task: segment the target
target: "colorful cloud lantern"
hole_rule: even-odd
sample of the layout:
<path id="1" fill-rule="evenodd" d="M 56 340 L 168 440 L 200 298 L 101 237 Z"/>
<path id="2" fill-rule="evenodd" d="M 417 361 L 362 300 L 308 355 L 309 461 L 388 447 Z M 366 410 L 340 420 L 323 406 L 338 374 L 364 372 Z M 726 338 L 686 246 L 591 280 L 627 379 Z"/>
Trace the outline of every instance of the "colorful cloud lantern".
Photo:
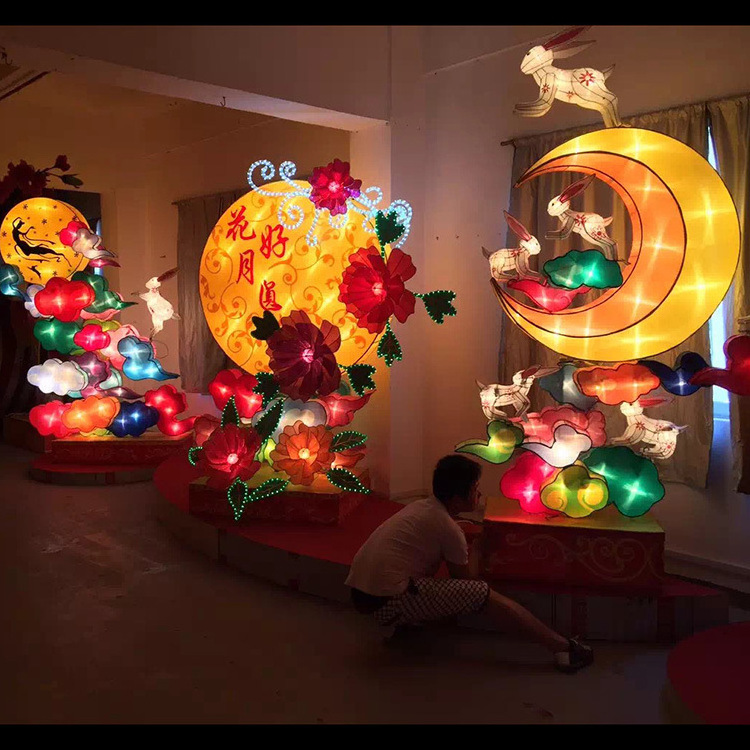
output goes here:
<path id="1" fill-rule="evenodd" d="M 579 463 L 565 467 L 552 479 L 543 485 L 540 494 L 541 501 L 544 506 L 573 518 L 581 518 L 603 508 L 607 505 L 609 497 L 607 482 L 595 474 L 591 473 L 585 465 Z"/>

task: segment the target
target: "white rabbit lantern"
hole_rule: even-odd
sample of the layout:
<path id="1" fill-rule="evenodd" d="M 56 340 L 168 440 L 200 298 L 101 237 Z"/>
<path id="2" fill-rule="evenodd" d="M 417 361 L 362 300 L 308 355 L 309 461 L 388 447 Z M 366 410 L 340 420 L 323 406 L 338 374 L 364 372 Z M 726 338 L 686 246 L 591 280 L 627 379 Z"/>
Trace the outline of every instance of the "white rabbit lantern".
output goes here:
<path id="1" fill-rule="evenodd" d="M 175 312 L 171 303 L 164 298 L 158 290 L 163 282 L 174 276 L 179 270 L 175 267 L 157 277 L 153 277 L 146 282 L 147 292 L 138 296 L 145 301 L 152 320 L 152 328 L 149 338 L 153 338 L 158 333 L 162 331 L 165 322 L 172 319 L 179 320 L 179 315 Z"/>
<path id="2" fill-rule="evenodd" d="M 516 372 L 512 379 L 512 385 L 493 384 L 485 385 L 476 380 L 476 383 L 480 390 L 480 399 L 485 417 L 489 420 L 502 419 L 508 416 L 500 407 L 513 406 L 517 417 L 523 417 L 531 406 L 528 394 L 535 379 L 549 375 L 556 371 L 560 368 L 546 368 L 536 365 L 524 370 Z"/>
<path id="3" fill-rule="evenodd" d="M 523 224 L 504 210 L 504 215 L 509 228 L 520 238 L 519 247 L 500 249 L 492 253 L 482 246 L 482 252 L 489 261 L 492 277 L 497 281 L 506 280 L 514 276 L 520 279 L 527 278 L 538 278 L 542 276 L 529 268 L 529 257 L 541 253 L 541 247 L 537 239 L 527 230 Z"/>
<path id="4" fill-rule="evenodd" d="M 549 215 L 559 219 L 562 225 L 561 230 L 545 233 L 545 239 L 560 240 L 568 238 L 572 232 L 578 234 L 585 240 L 601 248 L 606 256 L 609 252 L 610 260 L 616 260 L 617 248 L 616 242 L 608 236 L 606 229 L 612 221 L 612 217 L 603 217 L 594 213 L 574 211 L 570 209 L 570 201 L 585 191 L 595 178 L 594 175 L 590 175 L 569 185 L 562 193 L 555 197 L 549 202 L 547 210 Z"/>
<path id="5" fill-rule="evenodd" d="M 523 74 L 532 75 L 539 86 L 539 98 L 532 102 L 518 103 L 513 112 L 525 117 L 541 117 L 549 111 L 555 99 L 597 111 L 601 114 L 605 127 L 622 126 L 617 109 L 617 96 L 608 89 L 605 82 L 615 66 L 599 71 L 589 67 L 570 70 L 559 69 L 552 64 L 554 60 L 571 56 L 591 46 L 595 41 L 582 42 L 571 41 L 590 27 L 580 26 L 571 28 L 553 37 L 543 44 L 533 47 L 525 56 L 520 66 Z"/>
<path id="6" fill-rule="evenodd" d="M 627 426 L 623 435 L 610 440 L 610 445 L 634 445 L 640 442 L 647 444 L 641 451 L 642 455 L 652 458 L 663 460 L 671 457 L 676 449 L 677 436 L 688 426 L 678 426 L 669 421 L 655 419 L 645 416 L 643 412 L 644 407 L 654 407 L 669 401 L 670 399 L 658 397 L 641 398 L 632 403 L 623 402 L 620 406 L 621 411 L 627 419 Z"/>

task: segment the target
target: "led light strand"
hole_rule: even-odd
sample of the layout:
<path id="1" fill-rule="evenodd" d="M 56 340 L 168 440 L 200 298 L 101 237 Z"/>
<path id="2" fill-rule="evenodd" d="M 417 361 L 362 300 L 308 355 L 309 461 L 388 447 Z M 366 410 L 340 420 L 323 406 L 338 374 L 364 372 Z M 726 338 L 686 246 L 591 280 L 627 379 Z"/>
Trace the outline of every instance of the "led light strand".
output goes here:
<path id="1" fill-rule="evenodd" d="M 190 464 L 195 467 L 199 459 L 198 457 L 199 453 L 203 450 L 203 446 L 192 446 L 188 451 L 188 459 Z"/>
<path id="2" fill-rule="evenodd" d="M 339 432 L 335 434 L 331 443 L 330 450 L 332 452 L 337 453 L 364 445 L 368 438 L 367 434 L 352 430 Z"/>
<path id="3" fill-rule="evenodd" d="M 328 481 L 333 485 L 343 491 L 354 492 L 364 494 L 370 494 L 370 489 L 364 486 L 356 475 L 346 469 L 340 468 L 335 468 L 329 470 L 326 474 Z"/>

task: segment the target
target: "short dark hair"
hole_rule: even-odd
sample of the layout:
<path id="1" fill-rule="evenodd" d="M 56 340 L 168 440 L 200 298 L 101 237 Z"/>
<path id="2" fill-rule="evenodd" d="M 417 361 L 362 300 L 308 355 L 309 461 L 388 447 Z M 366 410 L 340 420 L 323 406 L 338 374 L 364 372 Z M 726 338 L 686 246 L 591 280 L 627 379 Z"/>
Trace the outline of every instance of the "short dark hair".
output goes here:
<path id="1" fill-rule="evenodd" d="M 434 469 L 432 482 L 433 494 L 440 502 L 447 503 L 453 496 L 467 497 L 473 485 L 481 477 L 482 467 L 477 462 L 462 455 L 453 454 L 445 456 L 438 461 Z"/>

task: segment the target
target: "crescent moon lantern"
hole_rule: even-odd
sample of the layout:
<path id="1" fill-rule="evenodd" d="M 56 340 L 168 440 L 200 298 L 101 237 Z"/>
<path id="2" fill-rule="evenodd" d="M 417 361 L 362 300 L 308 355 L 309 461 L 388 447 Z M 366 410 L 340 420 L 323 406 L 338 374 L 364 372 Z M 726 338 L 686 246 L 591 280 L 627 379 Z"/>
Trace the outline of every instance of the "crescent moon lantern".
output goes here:
<path id="1" fill-rule="evenodd" d="M 519 302 L 492 281 L 497 297 L 510 318 L 534 339 L 560 354 L 578 359 L 605 362 L 627 361 L 653 356 L 680 344 L 707 321 L 728 291 L 738 263 L 740 246 L 740 227 L 734 202 L 719 175 L 701 155 L 681 142 L 655 131 L 633 128 L 609 128 L 582 135 L 555 148 L 527 170 L 516 186 L 545 173 L 569 171 L 591 174 L 611 186 L 625 204 L 632 224 L 632 244 L 621 286 L 605 292 L 595 300 L 580 307 L 551 314 Z"/>

